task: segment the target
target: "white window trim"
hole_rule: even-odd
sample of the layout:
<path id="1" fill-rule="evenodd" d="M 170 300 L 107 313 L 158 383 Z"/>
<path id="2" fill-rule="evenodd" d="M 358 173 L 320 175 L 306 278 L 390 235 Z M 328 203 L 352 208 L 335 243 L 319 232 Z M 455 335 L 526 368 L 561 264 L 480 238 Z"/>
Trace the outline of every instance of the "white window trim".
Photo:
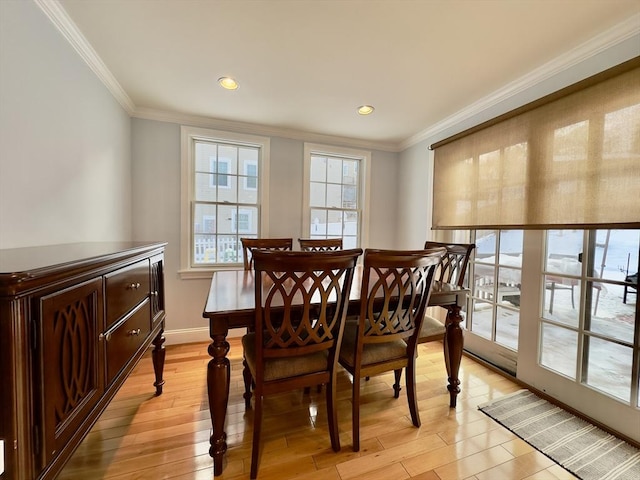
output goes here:
<path id="1" fill-rule="evenodd" d="M 261 147 L 261 154 L 258 179 L 260 191 L 259 208 L 260 213 L 259 226 L 259 236 L 268 236 L 269 214 L 269 182 L 270 146 L 270 138 L 252 135 L 235 133 L 188 126 L 181 126 L 181 197 L 180 268 L 179 272 L 181 279 L 196 278 L 210 278 L 213 271 L 224 269 L 224 267 L 207 265 L 194 267 L 191 256 L 192 229 L 193 223 L 191 203 L 194 194 L 195 170 L 193 140 L 204 140 L 222 142 L 230 142 Z"/>
<path id="2" fill-rule="evenodd" d="M 359 239 L 360 241 L 359 248 L 367 248 L 369 244 L 369 225 L 371 172 L 371 152 L 343 147 L 330 146 L 304 142 L 304 169 L 303 190 L 302 213 L 302 235 L 305 239 L 309 236 L 310 228 L 310 202 L 309 198 L 310 194 L 310 167 L 312 154 L 321 155 L 333 155 L 341 157 L 360 160 L 359 172 L 360 176 L 359 183 L 359 202 L 361 218 L 360 223 Z"/>

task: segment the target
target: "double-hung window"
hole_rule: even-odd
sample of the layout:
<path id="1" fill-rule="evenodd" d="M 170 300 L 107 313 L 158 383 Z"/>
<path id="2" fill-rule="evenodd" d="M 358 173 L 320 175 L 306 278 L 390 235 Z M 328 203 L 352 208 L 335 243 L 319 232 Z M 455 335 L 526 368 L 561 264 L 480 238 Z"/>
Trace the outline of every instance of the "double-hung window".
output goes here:
<path id="1" fill-rule="evenodd" d="M 370 152 L 321 145 L 305 144 L 304 153 L 305 162 L 304 175 L 303 236 L 310 238 L 343 238 L 343 248 L 354 248 L 366 245 L 368 228 L 368 201 Z"/>
<path id="2" fill-rule="evenodd" d="M 259 237 L 263 233 L 261 228 L 267 221 L 269 139 L 261 137 L 190 127 L 182 127 L 182 207 L 181 256 L 183 272 L 215 268 L 236 267 L 242 263 L 241 237 Z"/>

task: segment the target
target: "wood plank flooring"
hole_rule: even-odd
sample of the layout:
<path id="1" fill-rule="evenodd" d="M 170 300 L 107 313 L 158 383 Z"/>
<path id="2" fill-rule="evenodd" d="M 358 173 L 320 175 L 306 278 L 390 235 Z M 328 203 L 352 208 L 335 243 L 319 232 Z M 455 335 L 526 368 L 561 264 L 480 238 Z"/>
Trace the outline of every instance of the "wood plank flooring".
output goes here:
<path id="1" fill-rule="evenodd" d="M 262 480 L 402 480 L 406 479 L 427 480 L 551 480 L 576 478 L 476 409 L 479 404 L 520 389 L 518 385 L 467 357 L 463 358 L 460 376 L 462 389 L 456 410 L 450 409 L 441 342 L 419 345 L 417 388 L 422 426 L 417 429 L 411 424 L 404 386 L 399 399 L 393 399 L 393 374 L 374 377 L 361 388 L 361 451 L 355 454 L 351 447 L 351 385 L 349 375 L 341 369 L 339 374 L 338 399 L 341 451 L 336 453 L 331 450 L 327 426 L 324 393 L 295 391 L 266 398 L 262 435 L 262 452 L 258 478 Z M 207 343 L 167 346 L 164 394 L 154 397 L 152 361 L 149 352 L 141 361 L 60 474 L 59 480 L 111 479 L 115 480 L 152 479 L 200 480 L 213 478 L 212 460 L 208 453 L 211 427 L 206 388 Z M 230 339 L 231 383 L 226 431 L 228 448 L 222 480 L 249 479 L 253 411 L 244 409 L 240 339 Z"/>

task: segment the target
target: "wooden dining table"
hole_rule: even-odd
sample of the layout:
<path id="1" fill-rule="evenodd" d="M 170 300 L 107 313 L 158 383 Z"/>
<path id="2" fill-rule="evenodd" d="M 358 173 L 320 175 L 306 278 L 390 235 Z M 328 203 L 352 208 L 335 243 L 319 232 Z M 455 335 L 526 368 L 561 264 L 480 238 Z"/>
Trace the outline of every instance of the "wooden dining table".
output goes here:
<path id="1" fill-rule="evenodd" d="M 220 475 L 223 470 L 223 459 L 227 449 L 226 434 L 224 429 L 230 386 L 230 363 L 227 357 L 230 347 L 227 338 L 230 329 L 251 327 L 254 323 L 255 296 L 254 287 L 254 271 L 236 270 L 221 270 L 214 273 L 212 279 L 203 315 L 209 322 L 210 337 L 212 341 L 208 348 L 208 352 L 211 357 L 207 367 L 207 380 L 208 398 L 212 424 L 209 453 L 214 461 L 214 476 Z M 455 285 L 434 281 L 432 287 L 428 306 L 441 306 L 447 309 L 445 324 L 444 355 L 448 378 L 447 388 L 450 394 L 450 407 L 455 409 L 457 396 L 460 391 L 458 374 L 463 350 L 463 333 L 460 325 L 462 318 L 460 312 L 466 301 L 468 290 Z M 355 270 L 349 301 L 349 309 L 353 312 L 358 313 L 361 292 L 362 266 L 358 265 Z"/>

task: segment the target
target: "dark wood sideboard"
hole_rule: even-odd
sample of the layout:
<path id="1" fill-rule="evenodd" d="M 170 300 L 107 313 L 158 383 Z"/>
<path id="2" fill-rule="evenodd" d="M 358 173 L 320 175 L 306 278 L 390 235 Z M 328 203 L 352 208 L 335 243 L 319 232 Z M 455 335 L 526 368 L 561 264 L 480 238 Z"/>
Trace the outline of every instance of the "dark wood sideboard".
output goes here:
<path id="1" fill-rule="evenodd" d="M 155 394 L 162 394 L 164 358 L 164 242 L 110 242 L 106 243 L 84 243 L 0 250 L 0 440 L 4 441 L 4 469 L 1 480 L 50 479 L 57 475 L 149 346 L 153 344 L 152 358 L 155 374 Z"/>

